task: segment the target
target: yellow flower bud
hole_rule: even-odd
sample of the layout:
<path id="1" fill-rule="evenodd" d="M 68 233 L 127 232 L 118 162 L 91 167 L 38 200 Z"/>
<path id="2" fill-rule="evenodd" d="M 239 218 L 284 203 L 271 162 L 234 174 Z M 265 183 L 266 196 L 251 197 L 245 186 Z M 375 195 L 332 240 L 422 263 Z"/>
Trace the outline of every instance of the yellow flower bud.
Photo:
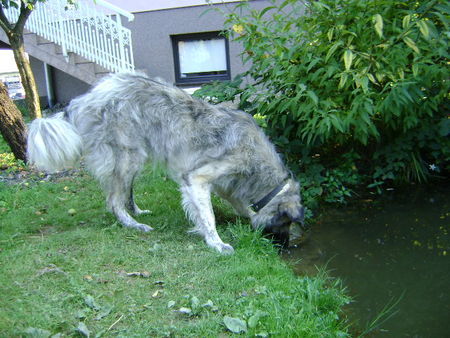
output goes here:
<path id="1" fill-rule="evenodd" d="M 242 34 L 244 32 L 244 28 L 243 25 L 239 24 L 234 24 L 232 27 L 233 31 L 237 33 L 238 34 Z"/>

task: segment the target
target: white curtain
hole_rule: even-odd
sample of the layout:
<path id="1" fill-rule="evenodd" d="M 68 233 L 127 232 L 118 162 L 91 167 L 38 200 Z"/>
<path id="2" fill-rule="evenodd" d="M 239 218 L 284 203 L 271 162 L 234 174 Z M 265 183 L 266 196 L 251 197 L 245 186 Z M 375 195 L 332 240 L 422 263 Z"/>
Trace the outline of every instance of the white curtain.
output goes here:
<path id="1" fill-rule="evenodd" d="M 181 75 L 185 74 L 218 71 L 227 71 L 226 57 L 225 39 L 209 39 L 207 40 L 179 41 L 178 46 L 180 65 L 180 71 Z"/>

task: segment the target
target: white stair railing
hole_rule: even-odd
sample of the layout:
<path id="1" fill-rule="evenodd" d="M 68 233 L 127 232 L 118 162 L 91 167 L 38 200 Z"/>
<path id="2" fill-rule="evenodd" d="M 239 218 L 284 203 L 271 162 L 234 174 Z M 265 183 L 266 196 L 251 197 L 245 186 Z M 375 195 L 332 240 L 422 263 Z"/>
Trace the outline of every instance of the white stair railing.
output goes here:
<path id="1" fill-rule="evenodd" d="M 62 47 L 63 54 L 67 57 L 67 52 L 73 52 L 113 72 L 134 71 L 134 63 L 130 30 L 122 26 L 121 16 L 125 17 L 130 21 L 134 19 L 134 15 L 102 0 L 78 0 L 75 5 L 69 5 L 67 0 L 49 0 L 37 3 L 26 23 L 25 28 L 30 31 Z M 19 10 L 10 6 L 5 12 L 10 22 L 16 22 L 19 15 Z"/>

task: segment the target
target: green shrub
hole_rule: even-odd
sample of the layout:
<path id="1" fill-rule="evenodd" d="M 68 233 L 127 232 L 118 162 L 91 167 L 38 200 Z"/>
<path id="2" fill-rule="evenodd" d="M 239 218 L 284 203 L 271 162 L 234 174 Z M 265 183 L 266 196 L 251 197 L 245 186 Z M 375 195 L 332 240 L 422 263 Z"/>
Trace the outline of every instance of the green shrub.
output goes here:
<path id="1" fill-rule="evenodd" d="M 243 81 L 241 76 L 237 76 L 234 80 L 225 82 L 215 81 L 204 86 L 199 89 L 193 93 L 193 96 L 201 98 L 211 103 L 215 104 L 223 102 L 232 101 L 239 95 L 241 94 L 242 90 L 240 87 Z"/>
<path id="2" fill-rule="evenodd" d="M 287 0 L 281 4 L 269 6 L 261 11 L 251 10 L 246 3 L 239 5 L 233 13 L 226 13 L 226 24 L 231 38 L 242 43 L 244 49 L 243 60 L 249 64 L 249 70 L 241 75 L 251 79 L 251 83 L 233 91 L 240 97 L 242 107 L 265 118 L 268 133 L 283 152 L 293 168 L 306 173 L 321 166 L 320 177 L 328 186 L 330 194 L 323 195 L 324 199 L 343 201 L 340 194 L 334 196 L 344 186 L 351 183 L 346 178 L 354 175 L 361 184 L 363 178 L 379 187 L 386 180 L 402 181 L 425 181 L 431 169 L 442 168 L 441 172 L 449 169 L 450 129 L 448 116 L 449 86 L 448 48 L 450 5 L 444 0 L 425 1 L 359 0 L 322 0 L 310 2 Z"/>

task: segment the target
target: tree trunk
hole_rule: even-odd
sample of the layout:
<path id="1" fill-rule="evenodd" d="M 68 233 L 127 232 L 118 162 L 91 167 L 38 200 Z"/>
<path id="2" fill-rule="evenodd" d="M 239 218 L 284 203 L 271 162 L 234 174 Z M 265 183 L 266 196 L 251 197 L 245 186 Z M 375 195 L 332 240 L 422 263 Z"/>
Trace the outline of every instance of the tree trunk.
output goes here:
<path id="1" fill-rule="evenodd" d="M 9 40 L 20 75 L 25 92 L 25 99 L 29 112 L 31 118 L 33 119 L 42 117 L 40 106 L 39 96 L 34 76 L 32 72 L 31 67 L 29 60 L 26 56 L 24 46 L 23 35 L 22 33 L 10 32 L 8 35 Z"/>
<path id="2" fill-rule="evenodd" d="M 9 97 L 6 87 L 0 81 L 0 132 L 10 147 L 16 158 L 21 160 L 26 161 L 26 127 L 22 117 L 21 113 Z"/>

